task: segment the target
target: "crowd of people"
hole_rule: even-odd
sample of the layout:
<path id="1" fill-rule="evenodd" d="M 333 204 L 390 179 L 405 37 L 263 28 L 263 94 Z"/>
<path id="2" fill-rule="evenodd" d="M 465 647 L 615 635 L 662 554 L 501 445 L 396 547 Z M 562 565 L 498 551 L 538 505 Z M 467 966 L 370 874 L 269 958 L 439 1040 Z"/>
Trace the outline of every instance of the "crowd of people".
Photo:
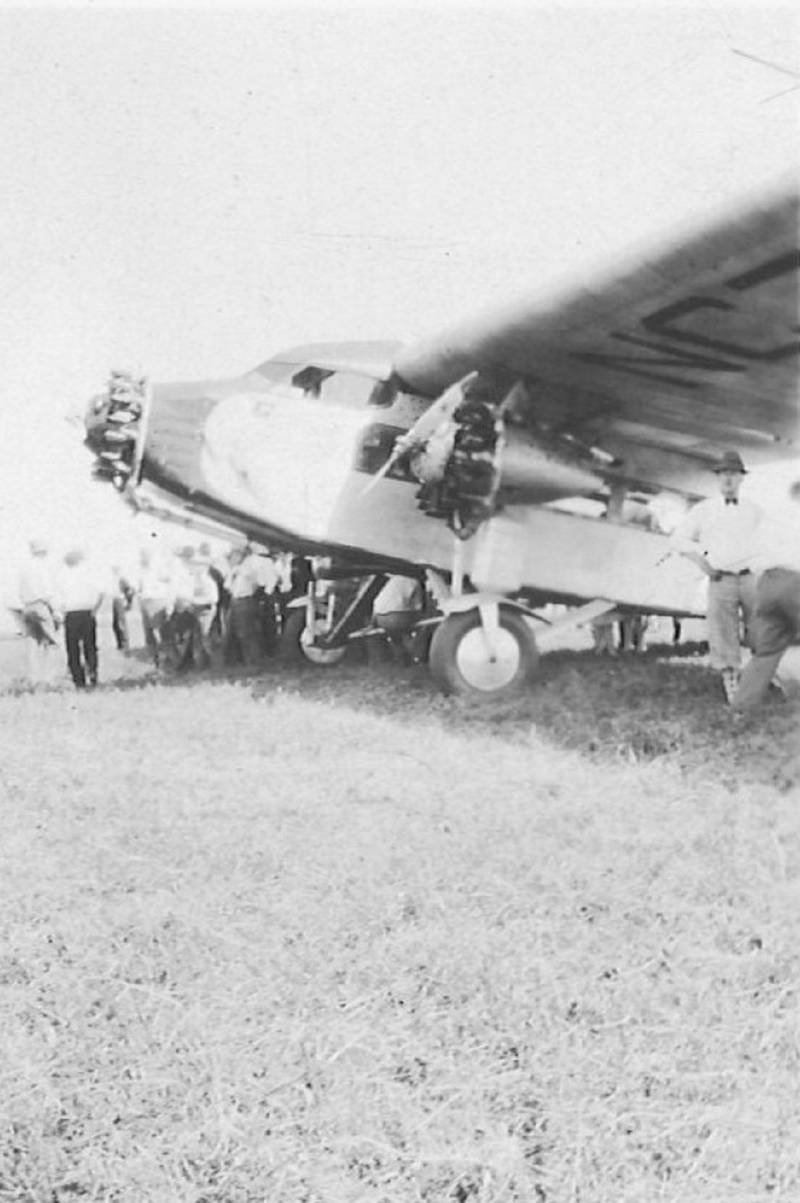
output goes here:
<path id="1" fill-rule="evenodd" d="M 97 615 L 106 597 L 110 600 L 112 630 L 118 650 L 124 654 L 131 652 L 131 615 L 138 608 L 145 650 L 156 668 L 177 672 L 236 664 L 255 669 L 274 650 L 287 603 L 298 594 L 304 575 L 294 556 L 259 554 L 251 544 L 234 547 L 226 554 L 214 557 L 208 544 L 188 545 L 173 553 L 144 547 L 132 572 L 115 564 L 103 569 L 79 547 L 71 548 L 62 558 L 54 560 L 45 541 L 32 539 L 19 579 L 17 612 L 28 647 L 28 676 L 35 681 L 52 681 L 58 671 L 58 648 L 63 639 L 69 675 L 77 689 L 90 688 L 98 683 Z"/>

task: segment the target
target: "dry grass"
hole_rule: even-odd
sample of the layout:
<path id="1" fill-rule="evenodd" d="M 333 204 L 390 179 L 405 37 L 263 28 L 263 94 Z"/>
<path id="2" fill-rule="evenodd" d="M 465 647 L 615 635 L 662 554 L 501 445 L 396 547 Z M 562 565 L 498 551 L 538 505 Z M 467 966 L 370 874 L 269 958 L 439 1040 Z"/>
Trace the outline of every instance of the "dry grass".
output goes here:
<path id="1" fill-rule="evenodd" d="M 544 684 L 514 705 L 469 709 L 434 694 L 424 673 L 345 667 L 330 673 L 274 669 L 255 682 L 211 680 L 101 690 L 86 696 L 63 690 L 0 697 L 5 749 L 1 767 L 0 1198 L 5 1203 L 96 1201 L 174 1203 L 711 1203 L 800 1199 L 800 1146 L 797 916 L 800 876 L 797 703 L 775 708 L 738 729 L 718 702 L 715 681 L 695 660 L 660 662 L 656 654 L 611 665 L 566 654 L 547 658 Z"/>

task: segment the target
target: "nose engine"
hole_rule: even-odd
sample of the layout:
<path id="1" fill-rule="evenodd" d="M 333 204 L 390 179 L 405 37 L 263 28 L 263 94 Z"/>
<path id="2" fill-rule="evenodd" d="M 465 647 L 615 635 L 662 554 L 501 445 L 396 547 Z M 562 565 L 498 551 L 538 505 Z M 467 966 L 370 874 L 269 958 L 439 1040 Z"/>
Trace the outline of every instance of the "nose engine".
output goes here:
<path id="1" fill-rule="evenodd" d="M 86 437 L 85 444 L 96 455 L 92 473 L 95 479 L 108 481 L 121 493 L 135 474 L 137 467 L 137 451 L 147 395 L 147 379 L 122 371 L 113 371 L 110 377 L 106 391 L 91 398 L 85 418 Z"/>

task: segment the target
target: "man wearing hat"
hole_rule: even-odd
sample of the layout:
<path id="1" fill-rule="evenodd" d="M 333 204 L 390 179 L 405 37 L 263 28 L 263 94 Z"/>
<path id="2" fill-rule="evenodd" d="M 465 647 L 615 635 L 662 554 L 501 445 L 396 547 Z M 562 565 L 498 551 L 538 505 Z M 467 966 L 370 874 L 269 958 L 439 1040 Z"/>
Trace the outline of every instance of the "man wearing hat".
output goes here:
<path id="1" fill-rule="evenodd" d="M 737 451 L 725 451 L 713 468 L 718 480 L 719 496 L 704 499 L 692 507 L 672 536 L 673 548 L 698 565 L 708 579 L 707 624 L 711 666 L 720 672 L 726 697 L 730 702 L 738 685 L 741 663 L 740 623 L 748 632 L 755 605 L 755 578 L 752 570 L 757 550 L 757 532 L 762 519 L 761 508 L 739 495 L 746 469 Z"/>

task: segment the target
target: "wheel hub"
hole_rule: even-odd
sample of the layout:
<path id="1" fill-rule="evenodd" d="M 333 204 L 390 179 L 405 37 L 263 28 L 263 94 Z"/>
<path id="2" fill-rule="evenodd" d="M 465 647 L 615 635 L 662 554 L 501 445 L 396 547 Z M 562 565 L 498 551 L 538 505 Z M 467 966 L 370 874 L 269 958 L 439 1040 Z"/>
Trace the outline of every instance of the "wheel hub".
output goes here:
<path id="1" fill-rule="evenodd" d="M 521 654 L 519 646 L 513 635 L 501 626 L 492 632 L 491 645 L 481 625 L 470 631 L 461 639 L 456 654 L 457 667 L 469 686 L 477 691 L 493 692 L 504 688 L 512 682 L 520 667 Z"/>
<path id="2" fill-rule="evenodd" d="M 326 648 L 318 646 L 315 642 L 317 625 L 323 630 L 323 623 L 315 624 L 313 629 L 306 626 L 301 633 L 299 641 L 304 655 L 312 663 L 319 666 L 331 666 L 339 662 L 347 651 L 345 646 Z"/>

